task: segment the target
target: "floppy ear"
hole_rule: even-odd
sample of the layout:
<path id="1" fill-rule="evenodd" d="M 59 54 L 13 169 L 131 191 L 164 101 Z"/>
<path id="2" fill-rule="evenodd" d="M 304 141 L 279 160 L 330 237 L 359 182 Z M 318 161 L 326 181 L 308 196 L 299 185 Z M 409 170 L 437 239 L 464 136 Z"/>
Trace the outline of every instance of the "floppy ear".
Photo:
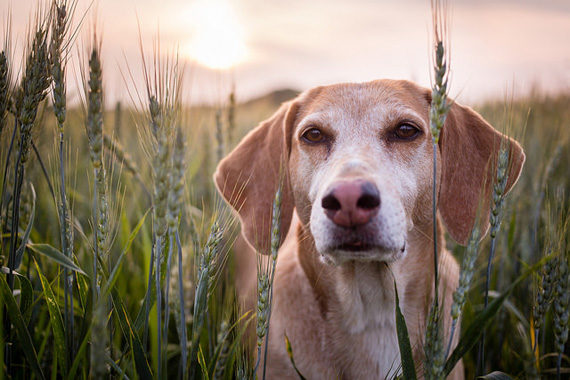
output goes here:
<path id="1" fill-rule="evenodd" d="M 282 243 L 289 229 L 294 206 L 288 170 L 288 162 L 292 130 L 299 106 L 297 101 L 292 101 L 282 105 L 280 109 L 270 118 L 248 133 L 235 149 L 220 162 L 214 175 L 214 180 L 218 190 L 226 201 L 238 212 L 242 228 L 242 232 L 248 243 L 258 251 L 267 254 L 270 250 L 270 235 L 272 215 L 272 207 L 276 192 L 281 180 L 282 184 L 281 219 L 280 228 L 280 244 Z"/>
<path id="2" fill-rule="evenodd" d="M 508 180 L 506 185 L 505 194 L 511 189 L 518 179 L 525 159 L 525 155 L 520 145 L 512 139 L 498 132 L 478 114 L 470 108 L 454 103 L 451 107 L 446 120 L 439 143 L 442 165 L 441 185 L 439 192 L 439 210 L 448 231 L 453 239 L 464 245 L 467 241 L 476 219 L 478 208 L 481 207 L 480 218 L 481 237 L 485 234 L 489 227 L 489 209 L 492 185 L 495 181 L 497 156 L 502 144 L 509 152 Z"/>

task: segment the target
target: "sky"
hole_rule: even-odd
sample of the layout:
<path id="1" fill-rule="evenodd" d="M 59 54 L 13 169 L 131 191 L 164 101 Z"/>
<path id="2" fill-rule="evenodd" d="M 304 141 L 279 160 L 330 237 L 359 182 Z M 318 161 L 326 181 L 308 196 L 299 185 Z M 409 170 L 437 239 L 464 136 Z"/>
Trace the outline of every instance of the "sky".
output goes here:
<path id="1" fill-rule="evenodd" d="M 75 21 L 85 17 L 68 70 L 70 82 L 76 82 L 84 63 L 79 64 L 77 56 L 85 56 L 94 24 L 102 36 L 102 48 L 107 103 L 127 98 L 134 88 L 143 88 L 139 38 L 146 54 L 151 56 L 156 42 L 160 40 L 160 51 L 165 55 L 178 51 L 180 62 L 185 64 L 184 100 L 214 103 L 224 102 L 230 89 L 234 85 L 238 100 L 246 100 L 280 88 L 306 89 L 314 86 L 342 82 L 358 82 L 382 78 L 409 79 L 430 86 L 431 17 L 429 0 L 174 0 L 97 0 L 89 7 L 91 0 L 78 0 Z M 504 98 L 507 94 L 524 95 L 534 87 L 548 94 L 570 90 L 570 2 L 566 0 L 507 0 L 453 1 L 449 0 L 449 33 L 451 64 L 451 96 L 465 102 L 474 102 L 495 98 Z M 17 51 L 23 46 L 28 22 L 41 0 L 0 0 L 3 25 L 11 13 L 12 35 Z M 70 90 L 70 96 L 78 98 L 77 91 Z"/>

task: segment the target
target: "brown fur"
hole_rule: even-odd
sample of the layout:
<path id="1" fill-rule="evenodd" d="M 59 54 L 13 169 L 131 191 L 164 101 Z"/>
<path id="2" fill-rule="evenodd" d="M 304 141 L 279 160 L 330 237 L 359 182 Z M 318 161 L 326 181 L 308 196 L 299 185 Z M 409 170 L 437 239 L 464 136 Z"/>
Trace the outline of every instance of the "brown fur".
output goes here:
<path id="1" fill-rule="evenodd" d="M 312 89 L 280 107 L 276 114 L 247 135 L 233 152 L 221 162 L 215 175 L 215 181 L 224 198 L 238 211 L 244 238 L 237 248 L 237 288 L 246 307 L 253 308 L 255 298 L 255 263 L 253 247 L 264 254 L 268 252 L 272 201 L 280 179 L 283 178 L 282 235 L 274 287 L 274 299 L 269 337 L 268 378 L 296 378 L 285 350 L 284 333 L 290 338 L 298 367 L 307 378 L 341 378 L 352 379 L 384 377 L 398 373 L 399 354 L 395 343 L 393 283 L 397 283 L 401 307 L 406 320 L 417 368 L 421 375 L 422 345 L 426 317 L 433 295 L 433 255 L 431 203 L 431 140 L 428 117 L 430 92 L 410 82 L 382 80 L 360 84 L 343 84 Z M 442 133 L 438 154 L 438 217 L 455 240 L 464 244 L 474 223 L 481 193 L 487 198 L 491 187 L 485 185 L 485 179 L 494 178 L 493 163 L 502 140 L 509 143 L 511 163 L 507 191 L 515 184 L 521 170 L 525 155 L 519 145 L 496 131 L 471 109 L 453 103 Z M 351 257 L 332 264 L 323 259 L 314 242 L 324 238 L 313 234 L 327 232 L 316 227 L 315 207 L 319 207 L 319 199 L 315 195 L 329 178 L 365 178 L 378 183 L 389 204 L 391 196 L 403 211 L 394 213 L 385 220 L 397 220 L 405 226 L 405 252 L 402 257 L 386 251 L 365 258 Z M 440 298 L 445 306 L 443 315 L 445 331 L 449 331 L 452 294 L 457 285 L 459 269 L 455 259 L 444 248 L 443 231 L 440 227 L 438 236 L 440 283 Z M 334 138 L 334 144 L 306 147 L 298 135 L 312 117 L 320 128 Z M 403 143 L 390 140 L 390 129 L 403 120 L 411 121 L 421 129 L 422 135 L 416 140 Z M 452 373 L 452 378 L 464 378 L 460 362 Z M 483 231 L 488 228 L 488 219 L 482 218 Z M 402 231 L 389 232 L 400 236 Z"/>

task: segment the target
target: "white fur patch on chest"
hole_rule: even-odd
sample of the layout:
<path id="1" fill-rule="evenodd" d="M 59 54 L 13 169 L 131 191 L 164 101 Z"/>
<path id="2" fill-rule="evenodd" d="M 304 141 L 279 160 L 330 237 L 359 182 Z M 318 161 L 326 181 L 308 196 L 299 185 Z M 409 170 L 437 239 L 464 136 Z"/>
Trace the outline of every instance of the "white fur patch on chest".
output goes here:
<path id="1" fill-rule="evenodd" d="M 400 359 L 395 320 L 395 301 L 392 277 L 388 269 L 381 264 L 375 263 L 356 263 L 351 270 L 340 275 L 335 288 L 340 303 L 339 310 L 343 331 L 338 333 L 337 339 L 343 340 L 351 346 L 345 347 L 347 356 L 344 358 L 347 371 L 356 378 L 383 378 L 389 375 L 395 375 L 400 367 Z"/>

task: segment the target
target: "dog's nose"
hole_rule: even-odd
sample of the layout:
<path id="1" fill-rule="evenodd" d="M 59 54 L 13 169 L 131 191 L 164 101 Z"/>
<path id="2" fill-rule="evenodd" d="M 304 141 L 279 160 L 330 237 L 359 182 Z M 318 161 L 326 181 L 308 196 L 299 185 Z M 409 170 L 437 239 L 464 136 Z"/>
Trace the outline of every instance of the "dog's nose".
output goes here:
<path id="1" fill-rule="evenodd" d="M 376 186 L 369 181 L 361 180 L 354 180 L 352 181 L 342 181 L 333 184 L 329 192 L 322 199 L 321 203 L 327 217 L 333 221 L 337 225 L 345 227 L 353 227 L 363 225 L 367 223 L 378 213 L 380 206 L 380 195 Z"/>

